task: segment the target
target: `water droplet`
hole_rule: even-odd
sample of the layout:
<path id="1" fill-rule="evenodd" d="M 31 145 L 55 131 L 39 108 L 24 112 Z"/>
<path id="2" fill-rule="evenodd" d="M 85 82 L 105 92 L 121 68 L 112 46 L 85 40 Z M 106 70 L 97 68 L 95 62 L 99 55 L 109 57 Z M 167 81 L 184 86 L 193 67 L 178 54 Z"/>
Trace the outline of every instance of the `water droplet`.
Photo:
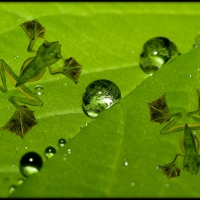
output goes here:
<path id="1" fill-rule="evenodd" d="M 133 182 L 131 182 L 131 186 L 134 186 L 136 184 Z"/>
<path id="2" fill-rule="evenodd" d="M 195 134 L 196 134 L 196 132 L 192 132 Z"/>
<path id="3" fill-rule="evenodd" d="M 18 151 L 18 147 L 16 147 L 16 151 Z"/>
<path id="4" fill-rule="evenodd" d="M 80 131 L 82 131 L 84 127 L 82 125 L 80 128 Z"/>
<path id="5" fill-rule="evenodd" d="M 52 158 L 50 157 L 54 156 L 55 152 L 56 154 L 56 149 L 53 147 L 50 146 L 45 149 L 45 154 L 46 158 Z"/>
<path id="6" fill-rule="evenodd" d="M 159 168 L 159 166 L 156 166 L 157 171 Z"/>
<path id="7" fill-rule="evenodd" d="M 23 178 L 19 178 L 17 184 L 20 185 L 24 182 L 25 179 Z"/>
<path id="8" fill-rule="evenodd" d="M 44 90 L 42 86 L 41 85 L 37 85 L 35 88 L 35 92 L 34 90 L 35 94 L 40 95 L 42 95 L 44 92 Z"/>
<path id="9" fill-rule="evenodd" d="M 132 51 L 130 52 L 133 54 L 136 52 Z"/>
<path id="10" fill-rule="evenodd" d="M 42 165 L 42 158 L 37 153 L 33 152 L 28 152 L 30 153 L 27 153 L 21 158 L 20 163 L 20 170 L 23 175 L 26 176 L 26 177 L 31 175 L 32 174 L 36 173 L 41 169 Z"/>
<path id="11" fill-rule="evenodd" d="M 124 165 L 127 166 L 130 164 L 128 162 L 125 158 L 124 160 Z"/>
<path id="12" fill-rule="evenodd" d="M 191 79 L 192 75 L 192 74 L 190 74 L 189 76 Z"/>
<path id="13" fill-rule="evenodd" d="M 58 146 L 61 148 L 62 147 L 67 143 L 65 139 L 63 138 L 62 138 L 58 140 Z"/>
<path id="14" fill-rule="evenodd" d="M 88 124 L 87 120 L 86 122 L 85 120 L 85 126 L 89 125 Z"/>
<path id="15" fill-rule="evenodd" d="M 68 154 L 71 154 L 71 149 L 68 149 Z"/>
<path id="16" fill-rule="evenodd" d="M 15 185 L 12 185 L 9 190 L 9 194 L 11 194 L 15 191 L 16 187 Z"/>
<path id="17" fill-rule="evenodd" d="M 169 184 L 164 185 L 167 187 L 169 187 Z"/>
<path id="18" fill-rule="evenodd" d="M 101 79 L 93 82 L 88 85 L 82 98 L 83 102 L 83 108 L 86 114 L 91 117 L 93 118 L 95 117 L 101 112 L 109 108 L 115 104 L 118 103 L 121 97 L 121 93 L 117 85 L 112 82 L 108 80 L 102 79 Z"/>
<path id="19" fill-rule="evenodd" d="M 27 151 L 28 147 L 27 146 L 24 147 Z"/>
<path id="20" fill-rule="evenodd" d="M 198 70 L 200 70 L 200 67 L 198 67 Z"/>
<path id="21" fill-rule="evenodd" d="M 164 37 L 154 37 L 146 42 L 143 46 L 143 49 L 140 55 L 140 63 L 142 68 L 146 74 L 152 74 L 159 69 L 167 62 L 179 56 L 180 54 L 176 46 L 173 42 L 168 39 Z"/>
<path id="22" fill-rule="evenodd" d="M 15 167 L 14 163 L 13 165 L 12 163 L 12 167 Z"/>
<path id="23" fill-rule="evenodd" d="M 66 160 L 66 157 L 64 157 L 64 160 Z"/>
<path id="24" fill-rule="evenodd" d="M 16 59 L 20 56 L 17 55 L 13 57 L 15 58 L 13 59 Z"/>

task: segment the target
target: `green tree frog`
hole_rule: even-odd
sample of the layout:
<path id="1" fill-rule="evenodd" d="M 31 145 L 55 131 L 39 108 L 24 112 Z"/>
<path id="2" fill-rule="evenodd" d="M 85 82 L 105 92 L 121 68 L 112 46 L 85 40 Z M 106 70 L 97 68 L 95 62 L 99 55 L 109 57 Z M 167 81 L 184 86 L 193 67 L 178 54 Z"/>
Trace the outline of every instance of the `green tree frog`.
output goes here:
<path id="1" fill-rule="evenodd" d="M 51 74 L 53 75 L 58 73 L 62 73 L 71 79 L 77 84 L 79 77 L 81 73 L 82 67 L 73 57 L 64 60 L 61 54 L 61 46 L 58 41 L 53 42 L 49 42 L 45 40 L 43 44 L 39 48 L 37 52 L 34 48 L 34 44 L 38 38 L 44 38 L 45 29 L 37 20 L 33 20 L 22 23 L 21 26 L 27 35 L 30 42 L 27 49 L 28 51 L 36 54 L 35 56 L 27 59 L 23 64 L 20 71 L 19 77 L 17 76 L 3 59 L 0 59 L 0 74 L 2 81 L 3 86 L 0 86 L 0 90 L 3 92 L 7 92 L 6 79 L 6 75 L 19 91 L 23 93 L 26 97 L 22 97 L 10 96 L 9 101 L 16 107 L 16 111 L 9 121 L 4 125 L 1 129 L 7 130 L 23 138 L 28 131 L 34 126 L 38 123 L 34 115 L 34 111 L 29 109 L 26 105 L 19 105 L 19 103 L 32 105 L 33 106 L 42 106 L 43 102 L 32 92 L 27 88 L 24 84 L 30 81 L 36 81 L 40 79 L 44 74 L 46 70 L 46 67 L 48 67 Z M 55 70 L 50 66 L 63 59 L 64 63 L 63 67 Z"/>
<path id="2" fill-rule="evenodd" d="M 198 139 L 192 131 L 193 130 L 195 130 L 200 129 L 200 118 L 193 116 L 196 114 L 200 114 L 200 90 L 197 90 L 198 96 L 199 105 L 198 110 L 190 112 L 186 115 L 191 118 L 198 122 L 197 124 L 183 124 L 175 126 L 178 120 L 182 117 L 182 113 L 180 113 L 170 114 L 167 104 L 166 100 L 166 96 L 165 94 L 159 98 L 149 103 L 148 104 L 150 110 L 151 120 L 153 122 L 157 122 L 161 124 L 170 121 L 160 132 L 162 135 L 183 131 L 184 133 L 181 139 L 180 144 L 181 150 L 183 151 L 184 155 L 178 154 L 177 153 L 174 159 L 171 163 L 161 166 L 159 166 L 163 173 L 169 178 L 178 177 L 180 174 L 181 170 L 186 170 L 192 174 L 192 175 L 197 174 L 200 166 L 200 157 L 198 153 L 199 146 L 199 142 Z M 183 169 L 178 168 L 178 160 L 179 158 L 183 158 Z M 173 117 L 175 118 L 171 121 L 169 120 Z"/>

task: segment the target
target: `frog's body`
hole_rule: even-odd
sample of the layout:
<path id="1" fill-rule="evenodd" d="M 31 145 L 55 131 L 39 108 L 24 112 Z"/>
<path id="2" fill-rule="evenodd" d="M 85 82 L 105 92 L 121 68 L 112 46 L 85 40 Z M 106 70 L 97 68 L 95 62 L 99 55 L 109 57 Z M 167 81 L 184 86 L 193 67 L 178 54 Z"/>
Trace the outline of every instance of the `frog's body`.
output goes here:
<path id="1" fill-rule="evenodd" d="M 44 74 L 47 66 L 52 75 L 59 73 L 61 73 L 67 76 L 77 83 L 79 77 L 81 72 L 82 66 L 76 62 L 74 58 L 63 59 L 64 63 L 64 66 L 56 70 L 51 67 L 51 65 L 62 59 L 61 50 L 61 46 L 58 41 L 54 42 L 50 42 L 46 41 L 39 47 L 38 51 L 34 50 L 33 47 L 38 37 L 44 38 L 45 29 L 37 20 L 33 20 L 20 24 L 26 33 L 30 41 L 30 43 L 27 50 L 30 52 L 36 53 L 35 57 L 28 58 L 23 64 L 20 73 L 19 77 L 16 75 L 3 59 L 0 59 L 0 75 L 2 80 L 3 86 L 0 86 L 0 90 L 3 92 L 7 92 L 6 79 L 5 75 L 7 75 L 10 80 L 20 92 L 22 92 L 27 98 L 11 96 L 9 100 L 16 108 L 17 110 L 12 117 L 2 128 L 3 129 L 8 130 L 23 138 L 26 133 L 35 125 L 38 123 L 33 113 L 34 111 L 30 110 L 27 106 L 22 105 L 20 106 L 17 102 L 28 104 L 34 106 L 42 106 L 43 102 L 23 84 L 27 83 L 26 82 L 39 80 Z"/>
<path id="2" fill-rule="evenodd" d="M 198 110 L 191 112 L 187 113 L 187 120 L 185 117 L 185 120 L 189 123 L 185 124 L 181 124 L 176 126 L 175 125 L 179 119 L 182 117 L 182 113 L 180 113 L 170 114 L 168 108 L 165 97 L 165 95 L 155 100 L 150 103 L 148 103 L 150 109 L 151 117 L 151 121 L 162 123 L 166 121 L 165 119 L 166 117 L 168 122 L 171 118 L 172 117 L 176 117 L 171 121 L 162 129 L 160 133 L 164 135 L 171 133 L 183 131 L 184 133 L 182 137 L 180 142 L 180 146 L 182 150 L 185 155 L 177 154 L 176 155 L 174 161 L 168 164 L 161 166 L 160 167 L 163 173 L 169 178 L 175 177 L 179 176 L 181 170 L 177 167 L 178 159 L 182 157 L 183 158 L 184 156 L 183 165 L 183 170 L 186 170 L 192 174 L 197 174 L 200 166 L 200 157 L 198 153 L 199 146 L 199 142 L 198 139 L 194 133 L 192 133 L 192 130 L 196 130 L 200 129 L 200 123 L 190 123 L 191 119 L 200 122 L 199 118 L 194 116 L 195 114 L 199 114 L 200 112 L 200 90 L 197 90 L 199 103 L 199 107 Z M 157 120 L 162 118 L 162 121 Z M 158 112 L 158 114 L 155 113 Z"/>

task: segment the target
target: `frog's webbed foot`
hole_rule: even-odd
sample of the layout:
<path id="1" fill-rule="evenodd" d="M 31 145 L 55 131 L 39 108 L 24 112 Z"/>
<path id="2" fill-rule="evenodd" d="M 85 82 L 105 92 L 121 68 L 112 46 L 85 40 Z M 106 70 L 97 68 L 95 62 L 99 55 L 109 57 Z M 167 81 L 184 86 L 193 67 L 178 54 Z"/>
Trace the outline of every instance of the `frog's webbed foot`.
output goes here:
<path id="1" fill-rule="evenodd" d="M 28 21 L 21 24 L 20 25 L 23 29 L 27 35 L 30 41 L 30 43 L 27 49 L 29 52 L 33 52 L 33 53 L 37 52 L 37 51 L 33 49 L 33 47 L 37 39 L 38 38 L 42 38 L 44 39 L 45 30 L 45 26 L 44 28 L 37 20 L 30 20 L 32 21 Z"/>
<path id="2" fill-rule="evenodd" d="M 177 162 L 179 157 L 183 157 L 183 155 L 177 154 L 173 162 L 170 163 L 162 166 L 159 166 L 159 167 L 163 173 L 167 178 L 171 178 L 178 177 L 180 174 L 181 170 L 178 166 L 177 168 Z"/>
<path id="3" fill-rule="evenodd" d="M 63 67 L 56 70 L 54 70 L 50 65 L 49 69 L 51 74 L 54 74 L 61 73 L 65 75 L 75 82 L 76 83 L 78 83 L 78 80 L 80 76 L 82 69 L 82 65 L 79 64 L 75 59 L 76 58 L 71 57 L 67 59 L 62 59 L 64 60 L 64 64 Z"/>
<path id="4" fill-rule="evenodd" d="M 151 120 L 149 121 L 153 122 L 157 122 L 161 124 L 165 122 L 167 122 L 171 119 L 171 115 L 168 108 L 166 100 L 166 96 L 164 93 L 161 97 L 149 103 L 148 104 L 150 110 Z"/>
<path id="5" fill-rule="evenodd" d="M 34 115 L 34 111 L 29 109 L 27 106 L 19 106 L 14 114 L 11 118 L 1 129 L 7 130 L 21 137 L 21 138 L 25 138 L 24 137 L 29 130 L 38 123 Z"/>

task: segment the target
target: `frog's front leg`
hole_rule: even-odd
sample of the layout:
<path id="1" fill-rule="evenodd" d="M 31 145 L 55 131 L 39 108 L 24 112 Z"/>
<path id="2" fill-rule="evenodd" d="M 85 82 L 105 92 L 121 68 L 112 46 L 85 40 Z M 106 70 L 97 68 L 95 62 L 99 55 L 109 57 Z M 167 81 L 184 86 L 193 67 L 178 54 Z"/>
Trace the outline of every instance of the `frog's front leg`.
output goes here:
<path id="1" fill-rule="evenodd" d="M 8 100 L 16 107 L 16 111 L 9 121 L 0 129 L 4 129 L 10 131 L 23 138 L 28 131 L 35 125 L 38 123 L 34 115 L 34 111 L 30 110 L 27 106 L 22 105 L 20 106 L 17 102 L 23 103 L 35 106 L 42 106 L 43 104 L 41 100 L 24 85 L 22 85 L 16 88 L 25 95 L 28 98 L 11 96 Z M 0 86 L 0 90 L 3 92 L 7 92 L 6 79 L 5 75 L 7 75 L 11 82 L 15 85 L 17 82 L 18 78 L 16 75 L 3 59 L 0 59 L 0 75 L 2 80 L 3 86 Z"/>
<path id="2" fill-rule="evenodd" d="M 20 25 L 23 29 L 27 35 L 30 41 L 29 45 L 28 46 L 27 51 L 30 52 L 36 53 L 37 52 L 33 47 L 38 37 L 39 38 L 43 38 L 44 40 L 45 28 L 36 20 L 30 20 L 32 21 L 28 21 L 21 24 Z"/>
<path id="3" fill-rule="evenodd" d="M 197 174 L 200 166 L 200 157 L 197 151 L 197 148 L 195 140 L 194 135 L 193 135 L 191 130 L 187 124 L 185 124 L 184 137 L 184 146 L 185 156 L 183 162 L 183 169 L 189 171 L 193 176 L 193 174 Z"/>
<path id="4" fill-rule="evenodd" d="M 61 73 L 65 75 L 76 83 L 78 83 L 78 80 L 80 76 L 82 68 L 82 65 L 79 64 L 75 59 L 76 58 L 71 57 L 67 59 L 63 59 L 64 63 L 63 62 L 63 67 L 59 68 L 60 69 L 55 70 L 50 66 L 49 65 L 49 70 L 52 75 L 59 73 Z"/>

